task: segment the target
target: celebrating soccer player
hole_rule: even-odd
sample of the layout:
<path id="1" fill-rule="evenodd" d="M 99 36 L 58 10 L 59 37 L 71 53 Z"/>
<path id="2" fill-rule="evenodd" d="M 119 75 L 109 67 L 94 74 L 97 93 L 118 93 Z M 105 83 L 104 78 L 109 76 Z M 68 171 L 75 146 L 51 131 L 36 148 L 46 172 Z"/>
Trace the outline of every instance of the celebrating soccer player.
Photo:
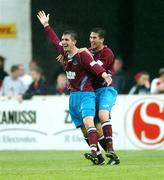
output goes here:
<path id="1" fill-rule="evenodd" d="M 94 78 L 93 82 L 93 86 L 95 90 L 96 98 L 96 109 L 97 113 L 96 120 L 97 124 L 96 126 L 97 130 L 98 128 L 99 136 L 102 134 L 101 131 L 101 127 L 102 125 L 102 129 L 104 137 L 103 136 L 99 138 L 99 142 L 100 144 L 106 152 L 107 153 L 106 155 L 109 159 L 108 165 L 115 165 L 120 163 L 120 161 L 118 157 L 114 151 L 113 145 L 112 132 L 111 116 L 110 114 L 112 107 L 115 103 L 117 95 L 117 91 L 111 86 L 113 85 L 107 86 L 103 79 Z M 93 56 L 95 61 L 105 69 L 106 69 L 106 72 L 112 76 L 114 72 L 113 68 L 114 62 L 114 57 L 113 53 L 111 49 L 104 45 L 104 43 L 106 32 L 101 28 L 93 28 L 95 29 L 91 30 L 90 39 L 91 48 L 89 48 L 89 49 Z M 92 160 L 89 153 L 86 153 L 85 156 L 87 159 L 91 159 Z M 101 126 L 100 125 L 97 120 L 99 119 L 101 123 Z"/>
<path id="2" fill-rule="evenodd" d="M 78 49 L 76 46 L 77 36 L 75 32 L 71 31 L 65 31 L 61 39 L 61 44 L 58 37 L 49 24 L 49 13 L 47 16 L 44 11 L 40 11 L 37 16 L 41 23 L 44 27 L 50 41 L 58 53 L 62 54 L 64 56 L 64 60 L 65 68 L 69 82 L 69 90 L 71 91 L 70 96 L 69 105 L 69 109 L 71 117 L 77 128 L 84 124 L 84 125 L 87 130 L 88 141 L 90 146 L 91 152 L 91 160 L 97 164 L 98 164 L 97 151 L 98 136 L 97 131 L 94 124 L 95 108 L 95 94 L 92 85 L 91 81 L 92 79 L 89 75 L 91 72 L 97 76 L 102 77 L 109 86 L 112 80 L 110 76 L 107 74 L 105 69 L 94 61 L 93 57 L 88 53 L 84 51 L 79 54 Z"/>

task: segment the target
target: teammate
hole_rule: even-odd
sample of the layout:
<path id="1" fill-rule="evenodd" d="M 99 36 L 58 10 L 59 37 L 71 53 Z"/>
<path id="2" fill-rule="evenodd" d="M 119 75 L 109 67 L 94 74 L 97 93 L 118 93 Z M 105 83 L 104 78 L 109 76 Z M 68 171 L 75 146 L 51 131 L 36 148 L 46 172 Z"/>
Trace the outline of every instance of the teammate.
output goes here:
<path id="1" fill-rule="evenodd" d="M 44 27 L 50 41 L 53 45 L 57 52 L 64 56 L 64 61 L 66 73 L 70 84 L 69 88 L 71 92 L 70 94 L 69 107 L 71 117 L 77 128 L 84 124 L 87 131 L 89 145 L 91 150 L 90 158 L 96 165 L 98 162 L 97 154 L 97 150 L 98 136 L 97 131 L 94 125 L 95 105 L 95 95 L 94 90 L 92 86 L 91 79 L 88 74 L 92 72 L 94 74 L 98 77 L 102 77 L 109 86 L 112 80 L 110 76 L 105 72 L 105 69 L 96 63 L 91 55 L 84 51 L 78 54 L 78 49 L 76 46 L 77 36 L 75 32 L 69 31 L 65 31 L 62 36 L 61 43 L 57 35 L 52 29 L 49 24 L 49 13 L 47 16 L 44 11 L 39 11 L 37 16 L 41 23 Z"/>
<path id="2" fill-rule="evenodd" d="M 96 126 L 99 132 L 99 137 L 102 133 L 101 131 L 101 127 L 102 125 L 102 129 L 104 137 L 102 136 L 99 141 L 101 145 L 106 152 L 106 155 L 109 159 L 108 165 L 115 165 L 120 163 L 120 161 L 118 157 L 114 151 L 113 145 L 112 130 L 111 117 L 110 113 L 112 108 L 115 103 L 117 95 L 117 91 L 111 86 L 113 85 L 107 86 L 107 85 L 102 78 L 94 78 L 93 84 L 94 90 L 95 88 L 96 100 L 97 118 L 99 118 L 100 119 L 101 125 L 98 122 Z M 90 39 L 91 48 L 89 48 L 89 49 L 93 56 L 95 61 L 105 69 L 106 69 L 107 73 L 111 75 L 111 77 L 114 73 L 113 64 L 114 66 L 114 57 L 113 53 L 111 49 L 104 45 L 104 43 L 106 32 L 101 28 L 93 28 L 95 29 L 91 30 Z M 86 153 L 85 156 L 87 159 L 91 159 L 92 160 L 89 153 Z"/>

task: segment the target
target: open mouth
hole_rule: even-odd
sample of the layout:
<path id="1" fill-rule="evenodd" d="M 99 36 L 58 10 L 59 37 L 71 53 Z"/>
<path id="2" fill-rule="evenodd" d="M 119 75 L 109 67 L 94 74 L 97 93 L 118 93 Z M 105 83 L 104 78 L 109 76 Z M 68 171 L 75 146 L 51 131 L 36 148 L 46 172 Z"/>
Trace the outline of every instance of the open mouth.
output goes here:
<path id="1" fill-rule="evenodd" d="M 93 46 L 97 45 L 93 42 L 90 44 Z"/>
<path id="2" fill-rule="evenodd" d="M 67 48 L 69 46 L 67 45 L 63 45 L 63 48 Z"/>
<path id="3" fill-rule="evenodd" d="M 94 48 L 96 45 L 94 44 L 90 44 L 92 45 L 90 46 Z"/>

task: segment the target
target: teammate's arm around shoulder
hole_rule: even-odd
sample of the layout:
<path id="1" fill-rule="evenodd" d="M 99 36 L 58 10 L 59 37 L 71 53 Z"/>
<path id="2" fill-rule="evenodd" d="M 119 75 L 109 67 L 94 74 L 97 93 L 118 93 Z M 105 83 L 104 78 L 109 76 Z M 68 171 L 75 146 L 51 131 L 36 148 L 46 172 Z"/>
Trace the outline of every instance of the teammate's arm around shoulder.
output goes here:
<path id="1" fill-rule="evenodd" d="M 105 80 L 108 85 L 110 85 L 112 83 L 112 79 L 109 74 L 107 74 L 105 69 L 97 63 L 94 60 L 91 54 L 85 51 L 84 51 L 80 53 L 81 59 L 81 63 L 84 68 L 88 71 L 90 71 L 95 75 L 100 76 Z"/>

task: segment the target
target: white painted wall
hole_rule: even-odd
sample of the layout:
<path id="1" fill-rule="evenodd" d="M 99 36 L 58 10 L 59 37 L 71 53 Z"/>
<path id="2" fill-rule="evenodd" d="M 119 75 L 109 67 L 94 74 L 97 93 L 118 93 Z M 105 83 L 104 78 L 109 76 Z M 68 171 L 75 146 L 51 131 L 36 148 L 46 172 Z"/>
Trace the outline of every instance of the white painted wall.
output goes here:
<path id="1" fill-rule="evenodd" d="M 16 24 L 17 30 L 17 34 L 16 38 L 0 38 L 0 55 L 4 56 L 7 60 L 6 61 L 5 68 L 8 72 L 11 66 L 11 65 L 16 64 L 23 63 L 26 69 L 28 68 L 29 62 L 30 62 L 32 58 L 31 33 L 31 13 L 30 0 L 0 0 L 0 24 Z"/>

